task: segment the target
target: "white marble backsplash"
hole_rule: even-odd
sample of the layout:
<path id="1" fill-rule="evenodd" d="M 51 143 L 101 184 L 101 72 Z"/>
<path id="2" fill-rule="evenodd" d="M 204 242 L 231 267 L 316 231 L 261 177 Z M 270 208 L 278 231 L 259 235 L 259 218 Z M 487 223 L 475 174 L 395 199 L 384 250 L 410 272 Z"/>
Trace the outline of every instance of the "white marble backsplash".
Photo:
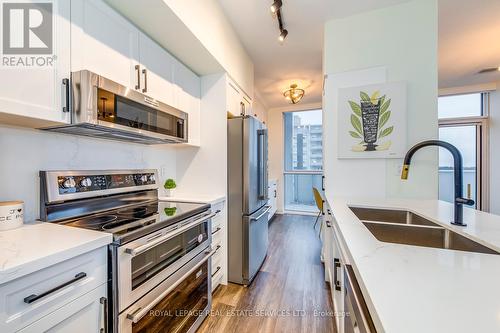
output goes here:
<path id="1" fill-rule="evenodd" d="M 39 217 L 39 178 L 38 174 L 40 170 L 75 170 L 149 168 L 158 169 L 161 184 L 166 178 L 176 178 L 176 148 L 167 145 L 159 146 L 150 146 L 67 135 L 22 128 L 0 126 L 0 201 L 13 200 L 23 200 L 25 204 L 25 221 L 31 221 Z"/>

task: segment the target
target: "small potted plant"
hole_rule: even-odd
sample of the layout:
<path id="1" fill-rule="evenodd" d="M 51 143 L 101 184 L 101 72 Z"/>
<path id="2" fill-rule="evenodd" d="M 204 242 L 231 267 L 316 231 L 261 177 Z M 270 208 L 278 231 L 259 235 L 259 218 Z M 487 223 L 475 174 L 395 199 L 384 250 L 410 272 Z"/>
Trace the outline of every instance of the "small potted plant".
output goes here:
<path id="1" fill-rule="evenodd" d="M 176 181 L 170 178 L 166 180 L 164 184 L 164 188 L 165 188 L 167 192 L 167 196 L 173 196 L 175 188 L 176 188 Z"/>

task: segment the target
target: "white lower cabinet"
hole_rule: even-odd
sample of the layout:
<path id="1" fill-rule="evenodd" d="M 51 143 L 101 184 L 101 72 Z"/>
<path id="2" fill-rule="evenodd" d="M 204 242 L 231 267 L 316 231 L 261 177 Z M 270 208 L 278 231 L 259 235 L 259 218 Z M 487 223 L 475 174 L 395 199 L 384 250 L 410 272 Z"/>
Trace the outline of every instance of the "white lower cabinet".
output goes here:
<path id="1" fill-rule="evenodd" d="M 325 280 L 330 283 L 331 296 L 332 298 L 335 314 L 336 326 L 338 330 L 338 333 L 343 333 L 344 331 L 343 323 L 344 307 L 344 282 L 343 280 L 345 260 L 340 242 L 335 229 L 336 222 L 334 218 L 330 213 L 328 203 L 325 203 L 327 212 L 323 217 L 323 244 L 322 253 L 325 266 Z"/>
<path id="2" fill-rule="evenodd" d="M 212 220 L 212 248 L 216 251 L 212 257 L 212 292 L 221 284 L 227 284 L 227 242 L 226 244 L 227 235 L 225 205 L 225 200 L 212 205 L 212 212 L 218 212 L 216 216 Z"/>
<path id="3" fill-rule="evenodd" d="M 99 330 L 76 329 L 73 327 L 93 328 L 100 324 L 100 318 L 104 319 L 103 314 L 105 304 L 99 305 L 102 297 L 106 297 L 107 279 L 107 247 L 102 247 L 50 266 L 40 270 L 0 285 L 0 332 L 19 332 L 22 328 L 24 332 L 99 332 Z"/>
<path id="4" fill-rule="evenodd" d="M 269 220 L 271 220 L 276 213 L 277 211 L 277 180 L 271 180 L 269 181 L 268 190 L 268 205 L 271 207 L 269 211 Z"/>
<path id="5" fill-rule="evenodd" d="M 78 333 L 105 332 L 107 320 L 107 299 L 107 295 L 106 283 L 99 287 L 69 303 L 19 331 L 23 333 L 43 333 L 47 332 L 62 333 Z"/>

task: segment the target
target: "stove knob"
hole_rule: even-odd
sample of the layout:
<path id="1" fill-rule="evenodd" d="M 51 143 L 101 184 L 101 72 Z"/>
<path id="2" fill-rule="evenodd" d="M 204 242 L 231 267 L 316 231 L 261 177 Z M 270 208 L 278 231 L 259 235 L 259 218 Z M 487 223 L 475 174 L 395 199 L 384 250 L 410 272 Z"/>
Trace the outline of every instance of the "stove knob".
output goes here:
<path id="1" fill-rule="evenodd" d="M 83 178 L 80 182 L 80 185 L 83 187 L 90 187 L 92 184 L 92 180 L 88 177 Z"/>
<path id="2" fill-rule="evenodd" d="M 147 175 L 142 175 L 140 178 L 141 182 L 147 182 L 148 178 Z"/>
<path id="3" fill-rule="evenodd" d="M 149 181 L 153 182 L 154 184 L 155 180 L 155 176 L 154 175 L 150 175 L 149 177 Z"/>
<path id="4" fill-rule="evenodd" d="M 74 177 L 68 177 L 64 180 L 63 185 L 63 187 L 66 188 L 72 188 L 76 186 L 76 183 L 74 179 L 72 178 Z"/>

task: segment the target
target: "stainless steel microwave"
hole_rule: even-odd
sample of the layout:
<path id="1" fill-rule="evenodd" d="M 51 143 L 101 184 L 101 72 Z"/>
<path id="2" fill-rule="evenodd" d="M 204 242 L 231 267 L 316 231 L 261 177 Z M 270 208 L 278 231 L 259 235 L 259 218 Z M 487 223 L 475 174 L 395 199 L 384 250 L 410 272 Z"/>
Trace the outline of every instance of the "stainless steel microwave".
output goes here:
<path id="1" fill-rule="evenodd" d="M 71 112 L 71 124 L 44 128 L 45 130 L 123 141 L 147 144 L 178 143 L 188 141 L 188 114 L 175 108 L 143 94 L 135 90 L 86 70 L 71 73 L 71 94 L 67 94 L 72 106 L 67 111 Z"/>

